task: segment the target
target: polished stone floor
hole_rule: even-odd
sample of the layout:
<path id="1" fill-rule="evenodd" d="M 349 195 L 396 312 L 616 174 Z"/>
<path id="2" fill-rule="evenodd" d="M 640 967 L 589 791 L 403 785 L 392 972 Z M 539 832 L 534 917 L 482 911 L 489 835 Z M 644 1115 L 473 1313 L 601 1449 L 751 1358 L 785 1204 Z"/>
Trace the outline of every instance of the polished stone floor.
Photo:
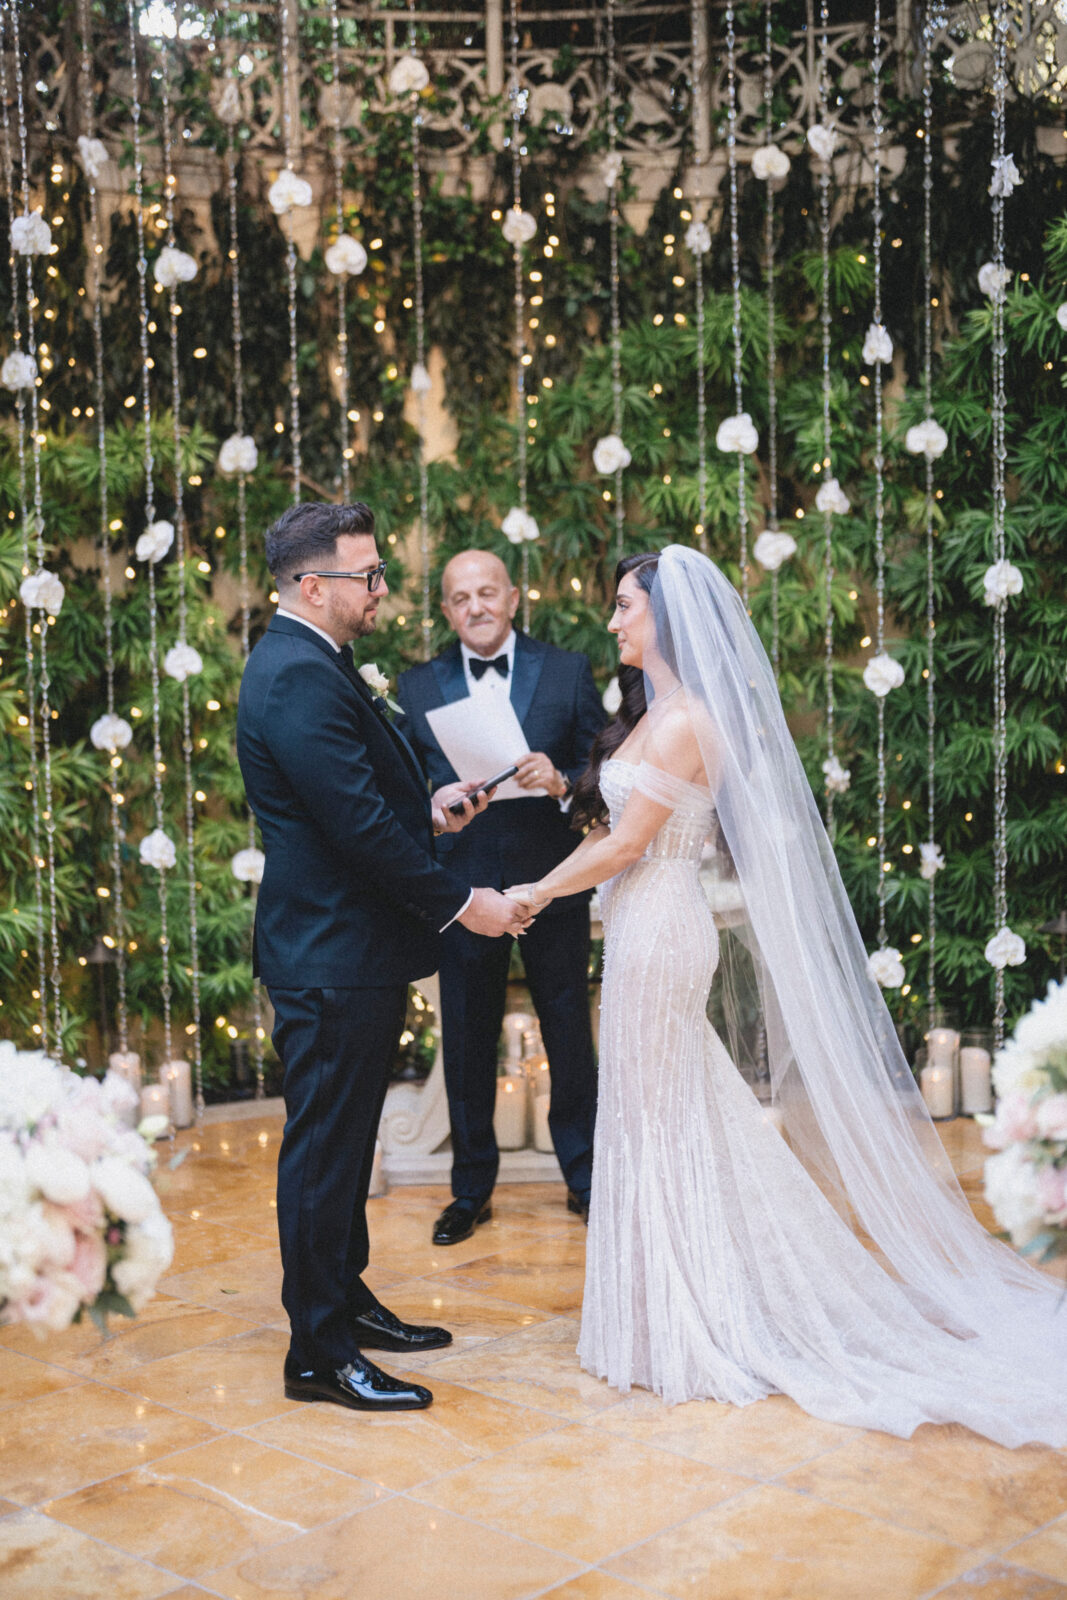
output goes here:
<path id="1" fill-rule="evenodd" d="M 682 1600 L 1042 1600 L 1067 1595 L 1067 1451 L 999 1449 L 959 1428 L 922 1428 L 910 1443 L 814 1421 L 779 1397 L 739 1410 L 703 1402 L 669 1410 L 647 1394 L 624 1399 L 579 1371 L 574 1357 L 585 1232 L 554 1185 L 500 1188 L 493 1222 L 452 1250 L 433 1249 L 428 1234 L 443 1191 L 407 1188 L 373 1202 L 374 1289 L 401 1316 L 439 1320 L 455 1330 L 455 1345 L 418 1363 L 437 1395 L 431 1411 L 378 1418 L 284 1401 L 280 1370 L 286 1346 L 274 1225 L 273 1170 L 281 1124 L 274 1118 L 214 1125 L 162 1148 L 160 1185 L 178 1237 L 177 1261 L 150 1309 L 103 1341 L 90 1326 L 39 1342 L 24 1330 L 0 1329 L 0 1594 L 7 1600 L 149 1600 L 207 1594 L 241 1600 L 633 1600 L 650 1595 Z M 969 1194 L 979 1194 L 982 1151 L 973 1125 L 957 1122 L 942 1132 Z"/>

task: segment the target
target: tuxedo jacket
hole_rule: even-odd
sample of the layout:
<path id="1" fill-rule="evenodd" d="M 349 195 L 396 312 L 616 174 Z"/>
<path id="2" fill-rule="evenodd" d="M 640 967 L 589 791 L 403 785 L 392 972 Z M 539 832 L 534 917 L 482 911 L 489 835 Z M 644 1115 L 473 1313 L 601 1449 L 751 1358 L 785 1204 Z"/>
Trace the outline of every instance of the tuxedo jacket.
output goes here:
<path id="1" fill-rule="evenodd" d="M 534 639 L 516 629 L 514 664 L 509 686 L 511 703 L 531 750 L 543 751 L 560 771 L 574 782 L 587 765 L 592 742 L 606 720 L 587 657 Z M 458 835 L 447 835 L 437 842 L 443 861 L 469 882 L 496 888 L 539 879 L 574 849 L 580 839 L 556 798 L 495 800 Z M 431 730 L 425 713 L 469 695 L 459 641 L 431 661 L 409 669 L 398 679 L 398 698 L 405 714 L 403 728 L 417 748 L 434 790 L 457 777 Z M 542 915 L 550 915 L 589 895 L 554 900 Z"/>
<path id="2" fill-rule="evenodd" d="M 266 866 L 257 898 L 253 966 L 266 985 L 274 988 L 375 987 L 411 981 L 437 970 L 440 930 L 463 908 L 472 882 L 436 860 L 427 780 L 410 745 L 386 720 L 359 674 L 327 642 L 298 621 L 276 616 L 252 651 L 241 682 L 236 746 L 247 795 L 261 830 Z"/>

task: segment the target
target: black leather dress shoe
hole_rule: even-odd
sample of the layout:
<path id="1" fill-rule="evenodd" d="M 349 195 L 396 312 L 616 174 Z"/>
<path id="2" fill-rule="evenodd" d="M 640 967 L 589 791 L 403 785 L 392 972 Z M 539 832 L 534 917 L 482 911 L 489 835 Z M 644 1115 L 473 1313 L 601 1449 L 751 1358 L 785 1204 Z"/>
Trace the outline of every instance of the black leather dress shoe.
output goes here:
<path id="1" fill-rule="evenodd" d="M 303 1365 L 287 1354 L 284 1367 L 284 1390 L 286 1398 L 296 1401 L 327 1401 L 357 1410 L 376 1411 L 422 1409 L 429 1406 L 433 1399 L 432 1392 L 420 1385 L 392 1377 L 357 1353 L 344 1365 L 335 1368 Z"/>
<path id="2" fill-rule="evenodd" d="M 414 1353 L 431 1350 L 450 1345 L 453 1337 L 450 1332 L 440 1327 L 405 1324 L 385 1307 L 378 1306 L 352 1319 L 351 1328 L 354 1341 L 361 1349 L 371 1348 Z"/>
<path id="3" fill-rule="evenodd" d="M 432 1242 L 437 1245 L 451 1245 L 462 1241 L 472 1235 L 476 1226 L 491 1219 L 492 1212 L 489 1200 L 473 1201 L 459 1199 L 452 1202 L 439 1216 L 433 1228 Z"/>
<path id="4" fill-rule="evenodd" d="M 568 1188 L 566 1202 L 568 1211 L 580 1216 L 585 1224 L 588 1225 L 589 1213 L 589 1196 L 580 1194 Z"/>

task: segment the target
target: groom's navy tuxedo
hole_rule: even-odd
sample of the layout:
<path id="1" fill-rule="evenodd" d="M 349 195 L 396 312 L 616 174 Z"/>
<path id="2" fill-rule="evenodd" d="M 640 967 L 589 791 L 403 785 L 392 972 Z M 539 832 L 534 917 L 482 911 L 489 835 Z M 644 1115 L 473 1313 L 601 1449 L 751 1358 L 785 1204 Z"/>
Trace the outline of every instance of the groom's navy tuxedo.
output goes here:
<path id="1" fill-rule="evenodd" d="M 284 1274 L 283 1301 L 291 1321 L 293 1354 L 303 1363 L 346 1361 L 354 1347 L 348 1320 L 378 1303 L 360 1279 L 369 1259 L 365 1207 L 374 1147 L 393 1051 L 403 1025 L 408 982 L 433 972 L 440 962 L 440 930 L 465 906 L 472 881 L 435 860 L 427 780 L 411 747 L 381 714 L 347 650 L 340 652 L 299 620 L 276 616 L 252 652 L 241 684 L 237 730 L 238 755 L 248 799 L 260 825 L 266 861 L 256 909 L 254 959 L 275 1011 L 273 1040 L 283 1065 L 287 1119 L 279 1158 L 278 1217 Z"/>
<path id="2" fill-rule="evenodd" d="M 452 1189 L 457 1198 L 480 1200 L 493 1189 L 499 1158 L 492 1126 L 499 1038 L 505 1006 L 511 939 L 484 939 L 455 924 L 442 938 L 441 991 L 444 1066 L 449 1099 L 453 1148 Z M 552 1096 L 549 1125 L 568 1186 L 583 1196 L 590 1190 L 596 1082 L 588 1003 L 589 894 L 554 900 L 522 936 L 523 961 L 551 1068 Z M 586 656 L 540 642 L 516 630 L 514 665 L 509 681 L 509 697 L 530 749 L 544 752 L 573 783 L 586 766 L 593 739 L 606 720 Z M 441 841 L 441 859 L 465 881 L 501 888 L 543 877 L 580 842 L 557 798 L 541 797 L 493 801 L 478 824 Z M 434 789 L 457 778 L 432 732 L 426 713 L 469 695 L 461 648 L 458 642 L 432 661 L 412 668 L 399 677 L 397 694 L 405 714 L 404 729 L 417 747 Z"/>

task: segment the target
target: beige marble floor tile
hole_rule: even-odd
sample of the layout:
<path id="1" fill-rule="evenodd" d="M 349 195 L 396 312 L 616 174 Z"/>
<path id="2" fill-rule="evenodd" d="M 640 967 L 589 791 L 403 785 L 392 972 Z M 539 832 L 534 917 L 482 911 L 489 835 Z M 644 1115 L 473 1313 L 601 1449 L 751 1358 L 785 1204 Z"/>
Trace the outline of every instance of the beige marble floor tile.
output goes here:
<path id="1" fill-rule="evenodd" d="M 307 1534 L 246 1561 L 214 1571 L 206 1581 L 229 1600 L 528 1600 L 573 1572 L 576 1564 L 562 1555 L 395 1496 L 379 1506 Z"/>
<path id="2" fill-rule="evenodd" d="M 254 1331 L 256 1325 L 242 1319 L 188 1304 L 169 1297 L 164 1301 L 153 1302 L 154 1316 L 130 1319 L 118 1317 L 111 1319 L 108 1333 L 100 1338 L 95 1346 L 84 1353 L 68 1359 L 71 1372 L 126 1388 L 123 1377 L 134 1369 L 185 1351 L 195 1351 L 219 1341 Z"/>
<path id="3" fill-rule="evenodd" d="M 675 1600 L 917 1600 L 974 1564 L 972 1555 L 959 1548 L 766 1484 L 690 1520 L 605 1563 L 609 1571 L 652 1587 Z"/>
<path id="4" fill-rule="evenodd" d="M 8 1500 L 0 1499 L 0 1518 L 16 1513 L 20 1513 L 25 1509 L 16 1503 Z"/>
<path id="5" fill-rule="evenodd" d="M 498 1298 L 559 1315 L 580 1312 L 584 1286 L 585 1240 L 542 1236 L 478 1258 L 434 1274 L 440 1281 L 486 1293 Z"/>
<path id="6" fill-rule="evenodd" d="M 751 1481 L 629 1441 L 598 1434 L 577 1425 L 532 1438 L 486 1461 L 439 1478 L 412 1491 L 414 1497 L 520 1535 L 589 1562 L 601 1562 L 613 1552 L 749 1488 Z"/>
<path id="7" fill-rule="evenodd" d="M 500 1249 L 525 1244 L 536 1245 L 543 1236 L 537 1229 L 526 1229 L 520 1226 L 520 1221 L 504 1223 L 495 1216 L 487 1223 L 479 1225 L 471 1237 L 457 1244 L 445 1247 L 432 1245 L 431 1236 L 433 1223 L 438 1213 L 436 1209 L 414 1211 L 406 1207 L 401 1211 L 382 1210 L 369 1213 L 371 1261 L 385 1271 L 406 1276 L 420 1276 L 441 1272 L 483 1257 Z M 378 1203 L 382 1208 L 392 1203 L 390 1197 Z"/>
<path id="8" fill-rule="evenodd" d="M 512 1447 L 519 1441 L 557 1426 L 558 1419 L 427 1377 L 436 1399 L 428 1410 L 371 1415 L 327 1404 L 294 1404 L 284 1416 L 250 1430 L 251 1437 L 394 1490 L 402 1490 Z"/>
<path id="9" fill-rule="evenodd" d="M 244 1428 L 284 1412 L 291 1403 L 284 1400 L 282 1367 L 289 1342 L 285 1334 L 266 1328 L 257 1328 L 200 1350 L 188 1350 L 114 1376 L 111 1381 L 130 1391 L 228 1430 Z"/>
<path id="10" fill-rule="evenodd" d="M 1063 1600 L 1067 1593 L 1067 1584 L 1028 1572 L 1000 1561 L 993 1561 L 979 1568 L 972 1569 L 956 1581 L 937 1591 L 936 1600 Z"/>
<path id="11" fill-rule="evenodd" d="M 185 1216 L 176 1216 L 170 1213 L 175 1240 L 175 1257 L 169 1272 L 175 1276 L 206 1266 L 240 1257 L 251 1249 L 262 1248 L 260 1238 L 232 1227 L 224 1227 L 202 1219 L 194 1221 Z"/>
<path id="12" fill-rule="evenodd" d="M 1067 1583 L 1067 1515 L 1063 1515 L 1039 1532 L 1012 1546 L 1002 1558 L 1011 1563 Z"/>
<path id="13" fill-rule="evenodd" d="M 519 1306 L 511 1302 L 460 1288 L 450 1282 L 409 1280 L 392 1288 L 386 1298 L 387 1307 L 404 1321 L 442 1325 L 456 1338 L 463 1337 L 482 1340 L 500 1337 L 547 1320 L 550 1314 Z"/>
<path id="14" fill-rule="evenodd" d="M 76 1374 L 60 1366 L 50 1364 L 42 1353 L 41 1358 L 0 1347 L 0 1410 L 54 1391 L 65 1388 L 78 1381 Z"/>
<path id="15" fill-rule="evenodd" d="M 0 1413 L 0 1494 L 25 1505 L 66 1494 L 111 1475 L 143 1465 L 165 1454 L 206 1441 L 215 1432 L 203 1422 L 114 1389 L 87 1383 L 33 1400 Z"/>
<path id="16" fill-rule="evenodd" d="M 161 1281 L 161 1289 L 171 1296 L 256 1323 L 267 1324 L 276 1321 L 281 1313 L 281 1263 L 277 1245 L 270 1248 L 251 1248 L 240 1256 L 179 1274 L 171 1273 Z"/>
<path id="17" fill-rule="evenodd" d="M 579 1420 L 618 1404 L 620 1396 L 606 1384 L 583 1373 L 575 1356 L 579 1324 L 571 1318 L 558 1318 L 484 1344 L 474 1350 L 448 1354 L 433 1365 L 434 1375 L 512 1402 L 548 1411 L 568 1420 Z"/>
<path id="18" fill-rule="evenodd" d="M 856 1430 L 813 1419 L 784 1396 L 774 1396 L 742 1408 L 702 1400 L 669 1408 L 656 1395 L 633 1393 L 616 1406 L 589 1421 L 589 1425 L 747 1476 L 771 1479 L 854 1438 Z"/>
<path id="19" fill-rule="evenodd" d="M 823 1500 L 926 1534 L 992 1553 L 1050 1520 L 1067 1505 L 1067 1457 L 1050 1449 L 1032 1446 L 1009 1451 L 956 1426 L 937 1427 L 926 1425 L 907 1441 L 876 1433 L 860 1434 L 842 1447 L 785 1476 L 786 1486 L 814 1494 Z"/>
<path id="20" fill-rule="evenodd" d="M 24 1510 L 0 1522 L 0 1592 L 6 1600 L 158 1600 L 175 1591 L 176 1577 L 103 1545 L 36 1512 Z"/>
<path id="21" fill-rule="evenodd" d="M 543 1600 L 641 1600 L 653 1592 L 643 1586 L 638 1586 L 607 1573 L 597 1567 L 547 1592 Z"/>

